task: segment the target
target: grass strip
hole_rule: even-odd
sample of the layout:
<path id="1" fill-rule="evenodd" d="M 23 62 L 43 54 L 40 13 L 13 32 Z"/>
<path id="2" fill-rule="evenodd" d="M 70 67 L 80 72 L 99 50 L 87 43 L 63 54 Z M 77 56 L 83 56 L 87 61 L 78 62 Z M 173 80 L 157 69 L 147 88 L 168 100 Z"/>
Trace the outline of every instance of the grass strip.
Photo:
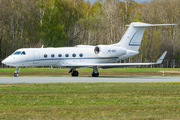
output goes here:
<path id="1" fill-rule="evenodd" d="M 114 68 L 112 69 L 99 69 L 100 76 L 163 76 L 163 72 L 164 70 L 165 76 L 180 76 L 180 69 L 178 68 Z M 54 69 L 48 68 L 21 68 L 20 75 L 21 76 L 71 76 L 71 74 L 69 74 L 69 69 L 65 69 L 55 68 Z M 1 68 L 0 71 L 0 76 L 9 76 L 13 77 L 13 76 L 15 69 L 16 68 Z M 77 69 L 79 72 L 79 76 L 91 76 L 93 69 L 89 68 L 83 68 L 81 69 Z"/>
<path id="2" fill-rule="evenodd" d="M 21 83 L 17 84 L 0 84 L 0 119 L 180 119 L 180 83 L 64 83 L 38 84 L 34 84 Z"/>

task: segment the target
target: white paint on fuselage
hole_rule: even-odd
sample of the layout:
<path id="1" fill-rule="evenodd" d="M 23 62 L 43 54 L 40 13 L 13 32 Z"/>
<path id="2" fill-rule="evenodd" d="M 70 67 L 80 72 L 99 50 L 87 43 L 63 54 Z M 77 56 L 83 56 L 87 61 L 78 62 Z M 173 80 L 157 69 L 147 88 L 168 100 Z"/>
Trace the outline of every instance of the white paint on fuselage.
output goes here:
<path id="1" fill-rule="evenodd" d="M 109 63 L 111 60 L 114 60 L 118 58 L 118 56 L 114 57 L 100 57 L 94 53 L 94 46 L 90 47 L 86 47 L 88 48 L 80 47 L 70 47 L 52 48 L 22 48 L 15 51 L 25 51 L 26 55 L 11 55 L 7 58 L 4 60 L 9 61 L 11 61 L 8 63 L 7 61 L 7 65 L 12 66 L 20 67 L 23 66 L 53 66 L 64 67 L 64 65 L 71 64 L 97 63 Z M 73 57 L 72 54 L 76 54 L 76 57 Z M 81 58 L 80 55 L 82 52 L 83 56 Z M 64 56 L 68 53 L 69 57 Z M 45 54 L 47 54 L 47 58 L 44 57 Z M 60 57 L 57 55 L 61 54 L 62 56 Z M 52 54 L 54 54 L 54 57 L 51 57 Z M 115 53 L 108 53 L 111 54 L 117 54 Z M 113 62 L 115 61 L 111 61 Z"/>

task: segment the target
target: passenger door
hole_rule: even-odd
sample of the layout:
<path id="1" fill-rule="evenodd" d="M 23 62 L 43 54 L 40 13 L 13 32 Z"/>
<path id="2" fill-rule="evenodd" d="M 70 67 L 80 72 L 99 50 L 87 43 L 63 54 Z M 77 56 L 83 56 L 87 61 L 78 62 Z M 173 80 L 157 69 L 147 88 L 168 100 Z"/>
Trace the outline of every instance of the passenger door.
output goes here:
<path id="1" fill-rule="evenodd" d="M 39 62 L 39 57 L 40 59 L 39 52 L 37 51 L 33 51 L 34 59 L 33 64 L 38 64 Z"/>

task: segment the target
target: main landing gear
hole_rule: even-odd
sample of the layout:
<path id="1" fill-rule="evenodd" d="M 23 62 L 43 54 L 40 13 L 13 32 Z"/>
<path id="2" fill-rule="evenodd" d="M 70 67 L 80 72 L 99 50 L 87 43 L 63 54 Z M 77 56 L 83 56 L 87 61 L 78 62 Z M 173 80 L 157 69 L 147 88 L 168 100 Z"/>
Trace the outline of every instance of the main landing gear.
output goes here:
<path id="1" fill-rule="evenodd" d="M 98 77 L 99 76 L 98 67 L 97 66 L 93 66 L 92 78 L 93 77 Z M 77 68 L 71 68 L 69 72 L 69 74 L 70 72 L 73 77 L 77 77 L 79 74 L 77 70 L 75 69 Z"/>
<path id="2" fill-rule="evenodd" d="M 99 75 L 99 73 L 94 73 L 94 70 L 92 73 L 92 77 L 98 77 Z"/>
<path id="3" fill-rule="evenodd" d="M 14 74 L 14 77 L 19 77 L 20 68 L 16 67 L 16 70 Z"/>
<path id="4" fill-rule="evenodd" d="M 73 77 L 77 77 L 79 75 L 78 71 L 75 70 L 77 69 L 71 69 L 69 72 L 69 74 L 70 72 Z"/>
<path id="5" fill-rule="evenodd" d="M 92 78 L 93 77 L 98 77 L 99 76 L 98 67 L 97 66 L 93 66 Z"/>

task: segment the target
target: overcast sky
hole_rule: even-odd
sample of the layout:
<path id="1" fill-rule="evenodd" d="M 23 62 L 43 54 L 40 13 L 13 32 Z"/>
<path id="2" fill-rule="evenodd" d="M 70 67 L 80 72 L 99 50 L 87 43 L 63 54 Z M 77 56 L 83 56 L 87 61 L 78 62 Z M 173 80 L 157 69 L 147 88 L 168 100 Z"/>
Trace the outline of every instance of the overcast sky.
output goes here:
<path id="1" fill-rule="evenodd" d="M 152 0 L 134 0 L 139 3 L 145 2 L 148 2 Z M 89 0 L 91 3 L 92 4 L 96 1 L 98 0 Z M 84 0 L 86 1 L 88 0 Z M 123 1 L 125 0 L 121 0 Z"/>

